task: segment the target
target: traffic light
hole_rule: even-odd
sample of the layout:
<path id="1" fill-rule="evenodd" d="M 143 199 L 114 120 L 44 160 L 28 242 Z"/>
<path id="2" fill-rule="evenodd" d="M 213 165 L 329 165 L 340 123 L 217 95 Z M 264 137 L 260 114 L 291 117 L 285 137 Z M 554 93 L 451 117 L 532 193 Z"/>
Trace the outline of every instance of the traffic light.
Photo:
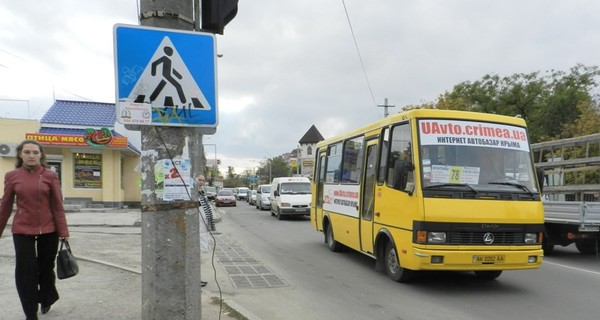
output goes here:
<path id="1" fill-rule="evenodd" d="M 202 31 L 214 33 L 223 34 L 224 27 L 236 16 L 238 9 L 238 0 L 202 0 L 202 5 L 201 9 L 202 13 Z"/>

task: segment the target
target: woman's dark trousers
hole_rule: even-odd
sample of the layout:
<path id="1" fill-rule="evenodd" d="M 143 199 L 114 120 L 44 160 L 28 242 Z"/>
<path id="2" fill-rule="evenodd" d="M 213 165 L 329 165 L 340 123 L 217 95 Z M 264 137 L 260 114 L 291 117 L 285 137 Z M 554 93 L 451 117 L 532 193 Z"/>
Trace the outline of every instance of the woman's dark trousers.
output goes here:
<path id="1" fill-rule="evenodd" d="M 58 233 L 54 233 L 44 234 L 35 236 L 18 234 L 13 234 L 16 260 L 15 276 L 16 286 L 21 303 L 27 319 L 37 319 L 38 305 L 49 306 L 56 302 L 59 298 L 55 283 L 56 279 L 54 269 L 56 256 L 58 249 Z"/>

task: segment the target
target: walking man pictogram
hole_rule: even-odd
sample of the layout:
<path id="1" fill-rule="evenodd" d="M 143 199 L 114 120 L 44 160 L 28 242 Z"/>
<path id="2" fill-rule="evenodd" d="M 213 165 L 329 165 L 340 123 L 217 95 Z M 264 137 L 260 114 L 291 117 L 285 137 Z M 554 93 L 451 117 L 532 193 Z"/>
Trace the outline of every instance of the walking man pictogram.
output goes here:
<path id="1" fill-rule="evenodd" d="M 170 84 L 174 86 L 178 94 L 180 100 L 182 104 L 186 104 L 186 98 L 181 85 L 172 75 L 176 77 L 180 80 L 183 78 L 182 75 L 173 68 L 172 67 L 172 62 L 169 57 L 173 55 L 173 47 L 165 46 L 163 50 L 166 55 L 152 62 L 151 76 L 156 76 L 156 70 L 159 65 L 162 64 L 162 79 L 153 92 L 150 97 L 150 101 L 154 101 L 156 99 L 167 83 L 165 80 L 167 80 Z"/>

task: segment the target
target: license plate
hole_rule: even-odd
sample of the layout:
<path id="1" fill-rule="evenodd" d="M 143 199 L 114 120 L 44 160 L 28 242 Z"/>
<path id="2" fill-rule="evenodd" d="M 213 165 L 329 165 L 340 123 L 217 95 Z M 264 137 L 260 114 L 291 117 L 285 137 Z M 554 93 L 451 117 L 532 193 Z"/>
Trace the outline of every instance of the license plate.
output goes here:
<path id="1" fill-rule="evenodd" d="M 475 264 L 499 264 L 504 263 L 505 259 L 505 255 L 474 255 L 471 261 Z"/>
<path id="2" fill-rule="evenodd" d="M 295 209 L 296 212 L 305 212 L 308 210 L 304 209 Z"/>
<path id="3" fill-rule="evenodd" d="M 600 231 L 600 226 L 580 226 L 579 229 L 580 232 L 596 232 Z"/>

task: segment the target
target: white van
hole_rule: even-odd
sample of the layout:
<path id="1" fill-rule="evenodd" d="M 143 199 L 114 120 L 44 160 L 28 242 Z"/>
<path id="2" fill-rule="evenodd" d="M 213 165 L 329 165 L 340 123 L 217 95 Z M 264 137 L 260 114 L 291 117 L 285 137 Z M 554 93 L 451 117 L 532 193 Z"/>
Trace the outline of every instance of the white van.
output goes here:
<path id="1" fill-rule="evenodd" d="M 238 186 L 237 191 L 235 194 L 237 200 L 245 200 L 248 198 L 249 194 L 249 188 L 245 187 L 239 187 Z"/>
<path id="2" fill-rule="evenodd" d="M 278 178 L 274 178 L 271 185 L 270 196 L 271 215 L 274 216 L 281 220 L 283 215 L 310 215 L 311 189 L 311 183 L 309 179 L 305 177 L 280 177 Z"/>

